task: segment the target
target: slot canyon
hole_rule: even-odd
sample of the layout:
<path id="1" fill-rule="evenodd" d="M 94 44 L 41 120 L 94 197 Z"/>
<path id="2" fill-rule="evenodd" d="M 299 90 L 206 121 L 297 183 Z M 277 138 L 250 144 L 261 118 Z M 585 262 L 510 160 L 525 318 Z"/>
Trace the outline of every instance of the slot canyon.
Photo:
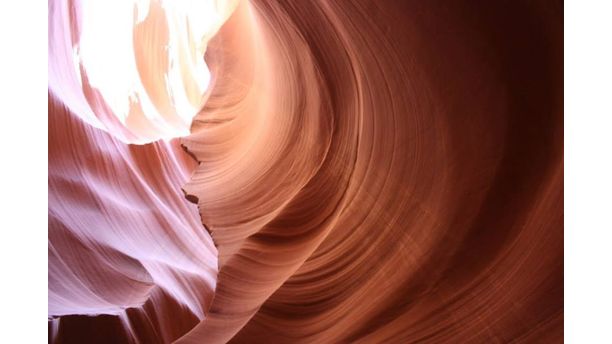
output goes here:
<path id="1" fill-rule="evenodd" d="M 51 343 L 563 343 L 564 286 L 563 183 L 563 2 L 552 0 L 442 1 L 346 0 L 150 0 L 114 1 L 48 0 L 48 70 L 48 335 Z"/>

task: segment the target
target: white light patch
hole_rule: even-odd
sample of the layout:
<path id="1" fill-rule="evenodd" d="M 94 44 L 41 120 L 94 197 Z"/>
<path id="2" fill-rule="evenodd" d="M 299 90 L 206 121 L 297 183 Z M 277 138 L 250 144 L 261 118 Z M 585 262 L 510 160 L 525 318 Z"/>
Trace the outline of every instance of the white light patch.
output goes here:
<path id="1" fill-rule="evenodd" d="M 78 21 L 81 27 L 78 42 L 73 42 L 72 51 L 74 74 L 83 89 L 93 88 L 93 92 L 83 92 L 88 104 L 80 104 L 89 107 L 103 125 L 103 129 L 127 143 L 144 143 L 188 135 L 191 123 L 201 104 L 203 94 L 209 86 L 211 75 L 204 58 L 207 43 L 218 30 L 235 6 L 235 1 L 197 0 L 176 0 L 172 1 L 146 0 L 106 0 L 102 1 L 84 1 L 79 4 Z M 60 89 L 53 89 L 60 99 L 71 98 Z M 140 37 L 145 37 L 145 41 L 137 44 L 135 38 L 136 30 L 140 30 Z M 155 25 L 142 25 L 148 20 Z M 83 76 L 80 71 L 81 65 L 84 71 Z M 165 58 L 169 63 L 161 63 Z M 151 59 L 151 63 L 142 59 Z M 90 85 L 81 85 L 86 81 Z"/>

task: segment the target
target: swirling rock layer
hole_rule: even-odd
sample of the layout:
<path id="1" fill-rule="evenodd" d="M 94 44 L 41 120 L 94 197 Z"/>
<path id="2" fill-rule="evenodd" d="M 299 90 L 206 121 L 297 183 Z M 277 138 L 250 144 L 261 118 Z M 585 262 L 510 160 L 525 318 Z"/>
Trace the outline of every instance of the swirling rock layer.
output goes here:
<path id="1" fill-rule="evenodd" d="M 180 190 L 194 164 L 176 143 L 157 143 L 144 146 L 128 146 L 104 132 L 84 124 L 50 96 L 49 105 L 49 177 L 49 294 L 50 338 L 58 342 L 168 342 L 177 338 L 203 318 L 215 288 L 217 268 L 216 249 L 200 222 L 196 210 L 185 201 Z"/>
<path id="2" fill-rule="evenodd" d="M 443 2 L 352 1 L 339 3 L 324 1 L 282 2 L 252 1 L 241 5 L 210 46 L 207 53 L 215 79 L 211 95 L 184 143 L 201 163 L 185 190 L 196 198 L 203 219 L 218 247 L 220 267 L 217 286 L 208 317 L 178 342 L 342 342 L 463 342 L 560 339 L 563 318 L 562 207 L 562 13 L 559 4 L 518 2 L 475 5 Z"/>
<path id="3" fill-rule="evenodd" d="M 208 45 L 205 58 L 212 76 L 204 104 L 181 143 L 199 164 L 190 164 L 175 142 L 133 147 L 77 121 L 50 100 L 50 315 L 118 313 L 123 324 L 113 325 L 112 316 L 62 318 L 53 338 L 67 342 L 102 332 L 127 341 L 197 343 L 416 343 L 562 342 L 563 327 L 563 6 L 557 1 L 505 1 L 472 3 L 467 1 L 240 1 L 227 21 Z M 63 271 L 53 259 L 69 254 L 92 255 L 83 267 L 73 263 Z M 116 167 L 137 179 L 115 189 L 109 186 Z M 198 207 L 201 226 L 184 200 L 182 193 Z M 73 282 L 79 298 L 60 292 Z M 94 265 L 102 270 L 92 277 L 85 267 Z M 85 191 L 98 196 L 88 206 Z M 150 210 L 133 214 L 128 205 Z M 84 193 L 83 197 L 69 196 L 73 189 Z M 55 275 L 71 277 L 52 282 Z M 59 134 L 68 127 L 71 135 Z"/>

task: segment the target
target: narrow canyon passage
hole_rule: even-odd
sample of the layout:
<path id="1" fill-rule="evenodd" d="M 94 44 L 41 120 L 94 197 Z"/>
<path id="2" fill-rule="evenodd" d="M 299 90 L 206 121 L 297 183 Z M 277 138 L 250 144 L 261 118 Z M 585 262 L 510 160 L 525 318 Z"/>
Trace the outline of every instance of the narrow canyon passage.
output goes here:
<path id="1" fill-rule="evenodd" d="M 111 8 L 108 13 L 124 12 L 117 31 L 95 26 L 88 3 L 54 0 L 49 3 L 49 342 L 224 343 L 484 343 L 497 342 L 554 343 L 563 341 L 563 2 L 551 1 L 494 1 L 475 4 L 467 1 L 180 1 L 173 7 L 166 1 L 140 1 Z M 112 59 L 95 55 L 121 48 Z"/>

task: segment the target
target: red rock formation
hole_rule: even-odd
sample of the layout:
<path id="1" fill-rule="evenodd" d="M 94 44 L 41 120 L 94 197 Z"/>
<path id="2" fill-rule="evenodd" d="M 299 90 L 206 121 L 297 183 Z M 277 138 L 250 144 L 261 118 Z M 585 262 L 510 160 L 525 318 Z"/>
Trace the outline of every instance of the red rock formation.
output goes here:
<path id="1" fill-rule="evenodd" d="M 215 288 L 217 268 L 216 249 L 200 222 L 196 210 L 186 202 L 180 190 L 194 164 L 175 142 L 164 143 L 160 142 L 143 146 L 126 145 L 102 131 L 81 122 L 50 97 L 49 146 L 49 316 L 53 318 L 49 336 L 81 341 L 101 331 L 100 342 L 116 341 L 118 337 L 134 337 L 142 342 L 151 336 L 158 341 L 165 342 L 175 339 L 203 318 Z M 100 314 L 119 315 L 110 328 L 99 318 L 75 318 L 74 315 L 95 315 Z M 88 323 L 100 330 L 75 338 Z"/>
<path id="2" fill-rule="evenodd" d="M 108 316 L 63 318 L 50 323 L 52 338 L 62 343 L 89 338 L 102 331 L 108 339 L 146 342 L 213 343 L 331 343 L 562 342 L 563 336 L 563 3 L 546 1 L 483 2 L 404 1 L 241 1 L 216 36 L 208 44 L 205 58 L 213 76 L 203 104 L 182 144 L 200 162 L 195 167 L 174 143 L 159 142 L 134 147 L 82 122 L 50 100 L 50 266 L 50 315 L 120 313 L 123 324 L 114 325 Z M 198 204 L 202 227 L 182 197 L 181 186 L 188 199 Z M 61 326 L 86 322 L 85 330 Z M 87 257 L 79 265 L 73 255 Z M 217 253 L 203 227 L 209 230 Z M 61 290 L 79 290 L 75 296 Z"/>

